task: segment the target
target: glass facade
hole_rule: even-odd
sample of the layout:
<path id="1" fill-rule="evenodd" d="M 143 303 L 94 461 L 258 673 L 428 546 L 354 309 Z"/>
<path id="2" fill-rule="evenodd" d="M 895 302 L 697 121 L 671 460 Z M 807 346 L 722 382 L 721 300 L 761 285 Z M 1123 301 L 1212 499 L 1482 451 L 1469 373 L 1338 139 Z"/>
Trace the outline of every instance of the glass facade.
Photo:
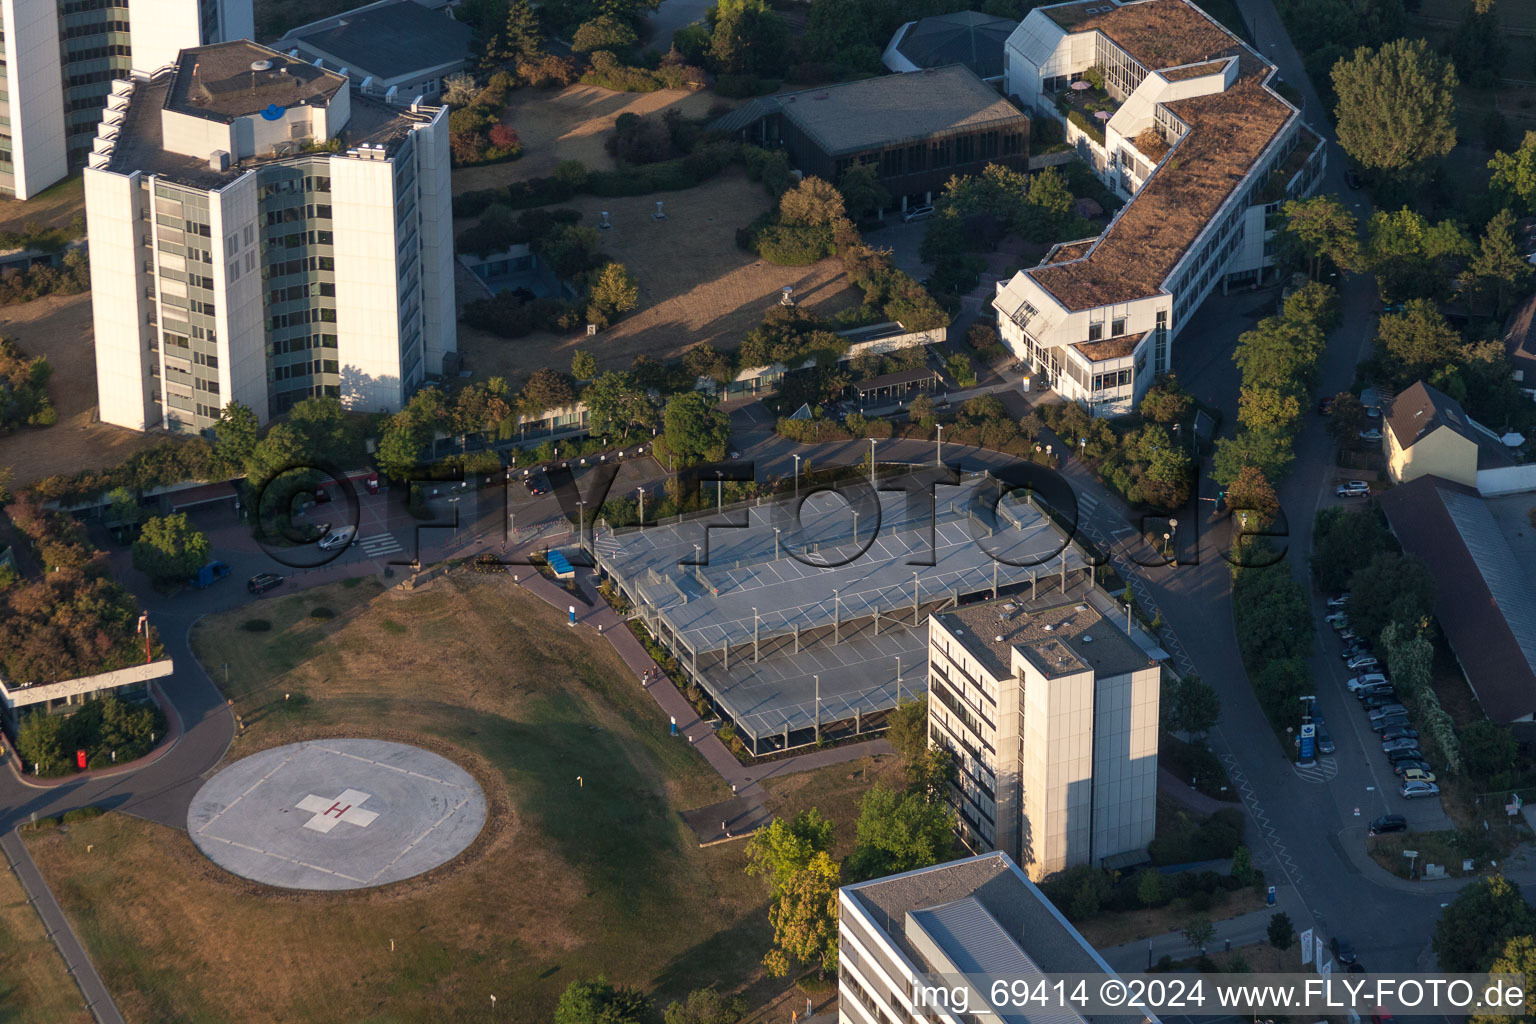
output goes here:
<path id="1" fill-rule="evenodd" d="M 156 247 L 155 286 L 161 309 L 158 337 L 162 414 L 167 430 L 182 432 L 202 431 L 216 422 L 223 403 L 221 396 L 211 228 L 207 193 L 159 182 L 154 185 L 150 210 Z"/>
<path id="2" fill-rule="evenodd" d="M 67 155 L 70 167 L 75 168 L 84 163 L 92 145 L 113 80 L 128 77 L 131 66 L 128 0 L 68 0 L 59 6 L 60 63 L 63 89 Z"/>
<path id="3" fill-rule="evenodd" d="M 330 171 L 327 158 L 315 158 L 261 168 L 258 180 L 258 213 L 263 300 L 268 342 L 268 414 L 273 417 L 289 410 L 294 403 L 308 397 L 340 396 L 340 388 Z"/>

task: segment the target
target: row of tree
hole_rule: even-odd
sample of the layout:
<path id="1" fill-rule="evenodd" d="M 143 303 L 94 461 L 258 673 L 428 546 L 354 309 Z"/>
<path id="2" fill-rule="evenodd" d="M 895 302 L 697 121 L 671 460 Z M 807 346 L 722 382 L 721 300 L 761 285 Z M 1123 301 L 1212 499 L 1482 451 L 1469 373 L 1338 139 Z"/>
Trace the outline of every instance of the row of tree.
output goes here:
<path id="1" fill-rule="evenodd" d="M 1217 440 L 1212 476 L 1224 488 L 1234 483 L 1244 468 L 1254 468 L 1269 482 L 1276 481 L 1287 471 L 1293 458 L 1293 441 L 1310 406 L 1310 395 L 1316 384 L 1317 367 L 1329 332 L 1340 320 L 1336 289 L 1311 281 L 1286 300 L 1281 315 L 1264 318 L 1256 327 L 1240 335 L 1233 358 L 1241 373 L 1237 436 Z"/>

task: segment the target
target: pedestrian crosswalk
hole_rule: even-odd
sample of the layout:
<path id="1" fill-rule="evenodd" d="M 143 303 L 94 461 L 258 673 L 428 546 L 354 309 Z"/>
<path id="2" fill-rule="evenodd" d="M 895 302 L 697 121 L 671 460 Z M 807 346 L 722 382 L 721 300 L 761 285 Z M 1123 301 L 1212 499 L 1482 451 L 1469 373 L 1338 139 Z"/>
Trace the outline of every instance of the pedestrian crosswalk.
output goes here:
<path id="1" fill-rule="evenodd" d="M 367 557 L 374 558 L 401 552 L 405 549 L 394 535 L 387 532 L 360 539 L 359 543 L 362 547 Z"/>

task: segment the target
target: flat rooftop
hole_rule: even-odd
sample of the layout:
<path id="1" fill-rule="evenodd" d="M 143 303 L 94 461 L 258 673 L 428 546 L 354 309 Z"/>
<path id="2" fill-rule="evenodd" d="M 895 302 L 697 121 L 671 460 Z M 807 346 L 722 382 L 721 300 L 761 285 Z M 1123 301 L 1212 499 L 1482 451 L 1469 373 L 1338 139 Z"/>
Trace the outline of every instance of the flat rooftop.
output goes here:
<path id="1" fill-rule="evenodd" d="M 924 914 L 971 900 L 991 918 L 1039 971 L 1048 974 L 1116 974 L 1102 957 L 1003 853 L 991 853 L 845 887 L 841 891 L 879 927 L 917 968 L 932 974 L 941 966 L 929 963 L 907 937 L 908 914 L 914 914 L 932 937 L 937 933 L 932 926 L 946 918 L 957 927 L 944 928 L 940 948 L 954 960 L 968 946 L 966 922 L 953 919 L 952 914 Z M 1074 1013 L 1070 1016 L 1096 1024 L 1141 1024 L 1158 1019 L 1139 1014 L 1078 1016 Z M 1058 1017 L 1058 1013 L 1028 1014 L 1030 1021 Z"/>
<path id="2" fill-rule="evenodd" d="M 279 44 L 298 42 L 336 58 L 344 67 L 386 79 L 402 77 L 465 60 L 470 56 L 474 30 L 440 11 L 434 11 L 413 0 L 385 0 L 290 30 Z"/>
<path id="3" fill-rule="evenodd" d="M 872 538 L 869 512 L 862 514 L 855 542 L 853 508 L 842 495 L 824 491 L 804 499 L 796 535 L 792 500 L 726 509 L 723 515 L 603 534 L 595 544 L 604 567 L 626 581 L 633 581 L 648 607 L 660 613 L 690 649 L 702 652 L 752 640 L 756 607 L 760 637 L 783 634 L 871 615 L 874 609 L 911 609 L 916 585 L 919 605 L 991 588 L 995 575 L 1000 587 L 1060 573 L 1063 556 L 1068 570 L 1087 567 L 1081 553 L 1034 507 L 1012 497 L 1002 502 L 994 534 L 971 514 L 972 505 L 997 485 L 984 475 L 955 486 L 936 486 L 934 518 L 910 509 L 905 494 L 881 491 L 878 529 Z M 775 525 L 781 528 L 779 550 L 775 551 Z M 692 566 L 696 553 L 705 565 Z"/>
<path id="4" fill-rule="evenodd" d="M 970 605 L 940 615 L 940 623 L 953 634 L 960 629 L 959 638 L 965 649 L 996 675 L 1009 675 L 1012 649 L 1018 648 L 1047 679 L 1092 668 L 1097 676 L 1107 677 L 1125 674 L 1157 663 L 1147 650 L 1132 641 L 1119 624 L 1106 617 L 1080 594 L 1073 593 L 1067 601 L 1052 589 L 1047 596 L 1050 603 L 1040 608 L 1012 599 Z"/>
<path id="5" fill-rule="evenodd" d="M 152 79 L 136 79 L 127 110 L 118 129 L 107 170 L 123 174 L 134 172 L 153 174 L 182 185 L 207 190 L 219 189 L 240 177 L 253 167 L 290 158 L 271 156 L 248 157 L 224 171 L 212 170 L 206 158 L 199 159 L 164 150 L 161 112 L 173 82 L 174 72 L 165 72 Z M 351 117 L 338 136 L 348 148 L 365 144 L 382 145 L 389 151 L 416 125 L 428 121 L 431 115 L 389 105 L 353 92 L 350 103 Z"/>
<path id="6" fill-rule="evenodd" d="M 820 87 L 772 97 L 784 115 L 829 155 L 853 153 L 949 131 L 1011 121 L 1027 124 L 1028 116 L 962 64 Z"/>
<path id="7" fill-rule="evenodd" d="M 164 104 L 167 110 L 228 122 L 259 113 L 272 106 L 283 109 L 304 105 L 325 106 L 348 82 L 344 77 L 247 40 L 241 40 L 181 50 Z"/>
<path id="8" fill-rule="evenodd" d="M 1157 295 L 1179 260 L 1297 111 L 1265 84 L 1274 68 L 1187 0 L 1142 0 L 1105 10 L 1109 0 L 1040 9 L 1070 32 L 1101 31 L 1150 71 L 1235 56 L 1239 59 L 1238 80 L 1224 92 L 1167 103 L 1167 108 L 1190 126 L 1176 146 L 1176 158 L 1160 165 L 1083 258 L 1033 268 L 1026 272 L 1069 310 L 1080 310 Z"/>

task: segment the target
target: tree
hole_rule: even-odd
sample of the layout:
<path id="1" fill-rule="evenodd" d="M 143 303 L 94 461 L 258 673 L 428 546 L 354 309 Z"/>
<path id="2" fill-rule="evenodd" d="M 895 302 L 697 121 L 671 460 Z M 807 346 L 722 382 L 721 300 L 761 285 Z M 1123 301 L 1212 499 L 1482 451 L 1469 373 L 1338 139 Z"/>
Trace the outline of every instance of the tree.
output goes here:
<path id="1" fill-rule="evenodd" d="M 443 103 L 453 108 L 461 108 L 470 105 L 478 94 L 478 86 L 473 76 L 467 72 L 458 72 L 447 77 L 442 95 Z"/>
<path id="2" fill-rule="evenodd" d="M 523 412 L 534 415 L 550 410 L 567 406 L 575 401 L 575 395 L 567 376 L 545 366 L 533 371 L 520 393 L 518 404 Z"/>
<path id="3" fill-rule="evenodd" d="M 650 1004 L 638 991 L 625 987 L 615 988 L 600 976 L 596 980 L 572 982 L 561 995 L 554 1014 L 554 1024 L 642 1024 L 650 1017 Z"/>
<path id="4" fill-rule="evenodd" d="M 1379 211 L 1372 215 L 1368 227 L 1366 248 L 1362 258 L 1364 268 L 1377 276 L 1379 289 L 1385 302 L 1404 302 L 1417 298 L 1449 298 L 1456 279 L 1456 268 L 1473 253 L 1470 243 L 1455 222 L 1445 220 L 1432 224 L 1418 212 L 1404 208 L 1395 212 Z"/>
<path id="5" fill-rule="evenodd" d="M 1425 563 L 1414 556 L 1395 553 L 1380 553 L 1352 577 L 1346 611 L 1353 631 L 1373 643 L 1378 643 L 1383 629 L 1391 622 L 1415 624 L 1428 619 L 1433 614 L 1435 587 L 1434 577 Z"/>
<path id="6" fill-rule="evenodd" d="M 1241 371 L 1243 388 L 1267 388 L 1286 390 L 1299 386 L 1309 391 L 1315 367 L 1326 341 L 1323 331 L 1316 323 L 1269 317 L 1260 321 L 1256 327 L 1240 335 L 1232 358 Z"/>
<path id="7" fill-rule="evenodd" d="M 787 23 L 765 0 L 720 0 L 706 12 L 706 21 L 711 33 L 706 53 L 710 68 L 718 74 L 775 77 L 784 72 L 790 49 L 790 35 Z"/>
<path id="8" fill-rule="evenodd" d="M 63 717 L 39 710 L 33 710 L 22 717 L 17 731 L 16 748 L 18 756 L 24 764 L 40 766 L 45 772 L 50 767 L 67 764 L 67 756 L 62 736 Z"/>
<path id="9" fill-rule="evenodd" d="M 1468 771 L 1479 781 L 1485 781 L 1513 770 L 1517 753 L 1517 744 L 1509 728 L 1483 719 L 1470 724 L 1461 730 L 1460 741 L 1463 762 Z"/>
<path id="10" fill-rule="evenodd" d="M 1448 154 L 1456 144 L 1456 74 L 1453 66 L 1431 50 L 1423 39 L 1396 39 L 1375 50 L 1360 46 L 1351 59 L 1341 59 L 1332 69 L 1331 79 L 1338 98 L 1336 113 L 1340 146 L 1364 168 L 1392 176 L 1401 186 L 1412 187 L 1427 180 L 1436 161 Z"/>
<path id="11" fill-rule="evenodd" d="M 1329 433 L 1337 439 L 1348 442 L 1356 438 L 1358 433 L 1365 426 L 1366 412 L 1365 407 L 1358 396 L 1346 390 L 1334 396 L 1328 427 Z"/>
<path id="12" fill-rule="evenodd" d="M 602 267 L 592 285 L 590 294 L 591 304 L 601 315 L 601 321 L 589 315 L 590 320 L 605 325 L 623 314 L 633 310 L 639 305 L 639 290 L 637 281 L 624 265 L 616 262 L 610 262 Z"/>
<path id="13" fill-rule="evenodd" d="M 1498 85 L 1509 56 L 1509 49 L 1492 0 L 1475 0 L 1465 12 L 1451 43 L 1450 52 L 1455 65 L 1467 75 L 1467 84 L 1479 89 L 1491 89 Z"/>
<path id="14" fill-rule="evenodd" d="M 1267 384 L 1253 387 L 1244 386 L 1240 389 L 1238 422 L 1242 428 L 1253 431 L 1292 434 L 1304 411 L 1303 401 L 1306 395 L 1298 393 L 1294 385 L 1287 387 L 1275 387 Z"/>
<path id="15" fill-rule="evenodd" d="M 138 524 L 143 518 L 143 511 L 134 493 L 125 487 L 117 487 L 108 492 L 108 507 L 103 519 L 110 525 L 120 527 L 130 527 Z"/>
<path id="16" fill-rule="evenodd" d="M 688 391 L 673 396 L 669 399 L 663 415 L 665 444 L 682 467 L 701 461 L 720 458 L 724 452 L 730 431 L 729 419 L 718 408 L 713 398 L 701 391 Z"/>
<path id="17" fill-rule="evenodd" d="M 927 695 L 905 699 L 888 713 L 886 738 L 904 765 L 916 762 L 928 748 L 928 714 Z"/>
<path id="18" fill-rule="evenodd" d="M 1525 213 L 1536 212 L 1536 131 L 1527 131 L 1520 147 L 1513 153 L 1497 152 L 1487 165 L 1493 172 L 1489 186 L 1516 209 Z"/>
<path id="19" fill-rule="evenodd" d="M 640 40 L 633 26 L 618 18 L 605 14 L 582 23 L 572 37 L 571 49 L 577 53 L 589 53 L 597 51 L 609 51 L 621 60 L 627 59 Z"/>
<path id="20" fill-rule="evenodd" d="M 1182 421 L 1187 414 L 1192 403 L 1192 398 L 1178 383 L 1175 378 L 1169 376 L 1161 379 L 1148 390 L 1140 403 L 1139 410 L 1144 418 L 1155 423 L 1168 425 Z"/>
<path id="21" fill-rule="evenodd" d="M 1428 376 L 1435 370 L 1454 360 L 1459 353 L 1462 339 L 1458 331 L 1447 322 L 1431 299 L 1410 300 L 1402 313 L 1382 315 L 1378 323 L 1376 345 L 1393 381 L 1400 386 Z"/>
<path id="22" fill-rule="evenodd" d="M 769 915 L 776 947 L 764 957 L 764 966 L 771 977 L 784 977 L 789 971 L 791 959 L 815 967 L 822 976 L 836 971 L 838 959 L 838 889 L 840 878 L 840 867 L 824 852 L 817 852 L 806 867 L 792 874 L 770 908 Z M 556 1024 L 567 1024 L 557 1019 Z"/>
<path id="23" fill-rule="evenodd" d="M 1347 590 L 1352 574 L 1369 564 L 1376 555 L 1385 550 L 1387 542 L 1386 530 L 1378 512 L 1372 508 L 1354 508 L 1331 507 L 1320 510 L 1314 520 L 1314 541 L 1311 567 L 1321 589 L 1329 594 Z"/>
<path id="24" fill-rule="evenodd" d="M 834 186 L 823 179 L 813 176 L 807 176 L 794 188 L 786 192 L 780 200 L 779 210 L 784 223 L 804 225 L 811 227 L 832 227 L 839 221 L 846 218 L 846 209 L 843 197 Z"/>
<path id="25" fill-rule="evenodd" d="M 673 1002 L 666 1007 L 663 1016 L 664 1024 L 737 1024 L 746 1013 L 747 1005 L 745 998 L 739 995 L 727 996 L 721 994 L 714 986 L 691 991 L 684 1002 Z"/>
<path id="26" fill-rule="evenodd" d="M 1243 430 L 1233 439 L 1217 438 L 1211 477 L 1225 489 L 1234 482 L 1244 467 L 1255 467 L 1268 479 L 1279 479 L 1293 460 L 1292 439 L 1288 434 L 1248 430 Z"/>
<path id="27" fill-rule="evenodd" d="M 1536 1015 L 1528 980 L 1536 976 L 1536 938 L 1529 934 L 1510 936 L 1489 969 L 1492 974 L 1504 973 L 1522 975 L 1527 979 L 1527 994 L 1520 1015 L 1473 1015 L 1469 1024 L 1531 1024 Z"/>
<path id="28" fill-rule="evenodd" d="M 1164 897 L 1161 873 L 1153 867 L 1142 870 L 1137 877 L 1137 898 L 1144 906 L 1153 907 L 1160 905 L 1164 901 Z"/>
<path id="29" fill-rule="evenodd" d="M 1280 511 L 1279 501 L 1273 487 L 1256 466 L 1244 466 L 1228 488 L 1226 502 L 1229 509 L 1241 512 L 1250 512 L 1257 521 L 1256 526 L 1263 526 L 1272 523 Z"/>
<path id="30" fill-rule="evenodd" d="M 945 804 L 917 793 L 901 793 L 877 783 L 863 797 L 856 827 L 857 847 L 849 859 L 849 872 L 857 881 L 933 865 L 945 858 L 953 847 L 952 815 Z"/>
<path id="31" fill-rule="evenodd" d="M 1232 878 L 1244 885 L 1252 885 L 1257 879 L 1257 873 L 1253 867 L 1251 851 L 1244 845 L 1238 845 L 1233 852 L 1232 863 L 1230 871 Z"/>
<path id="32" fill-rule="evenodd" d="M 287 422 L 273 424 L 254 448 L 246 461 L 247 482 L 252 490 L 259 493 L 270 481 L 281 473 L 304 464 L 306 460 L 305 438 L 295 425 Z"/>
<path id="33" fill-rule="evenodd" d="M 507 20 L 498 40 L 499 59 L 514 63 L 526 61 L 536 61 L 544 55 L 543 34 L 536 14 L 528 0 L 514 0 L 509 4 Z"/>
<path id="34" fill-rule="evenodd" d="M 1393 621 L 1382 629 L 1380 642 L 1388 672 L 1395 686 L 1404 697 L 1411 699 L 1429 690 L 1432 681 L 1433 645 L 1417 625 Z"/>
<path id="35" fill-rule="evenodd" d="M 185 513 L 176 513 L 165 517 L 152 517 L 144 523 L 141 532 L 132 549 L 134 568 L 148 575 L 158 586 L 182 582 L 195 574 L 209 560 L 210 546 L 206 536 L 192 526 Z"/>
<path id="36" fill-rule="evenodd" d="M 935 420 L 933 400 L 926 394 L 919 393 L 909 404 L 908 411 L 909 417 L 912 421 L 925 428 L 931 428 Z"/>
<path id="37" fill-rule="evenodd" d="M 626 441 L 632 428 L 646 429 L 658 425 L 657 410 L 648 393 L 629 372 L 610 371 L 597 377 L 582 392 L 582 401 L 587 405 L 593 433 L 621 432 Z"/>
<path id="38" fill-rule="evenodd" d="M 571 374 L 578 380 L 592 381 L 597 375 L 597 363 L 591 353 L 583 349 L 578 349 L 573 352 L 571 367 Z"/>
<path id="39" fill-rule="evenodd" d="M 745 870 L 748 874 L 769 876 L 774 893 L 782 892 L 794 874 L 807 868 L 817 854 L 824 854 L 831 850 L 834 824 L 813 807 L 799 812 L 791 819 L 775 818 L 766 826 L 753 834 L 747 845 L 748 863 Z"/>
<path id="40" fill-rule="evenodd" d="M 242 467 L 256 446 L 259 432 L 259 423 L 255 414 L 249 407 L 240 402 L 230 401 L 221 411 L 219 419 L 214 425 L 215 449 L 221 460 L 232 466 Z"/>
<path id="41" fill-rule="evenodd" d="M 1530 934 L 1536 927 L 1536 915 L 1517 887 L 1500 874 L 1480 878 L 1463 888 L 1452 903 L 1442 911 L 1433 940 L 1433 948 L 1438 958 L 1440 970 L 1448 972 L 1486 972 L 1513 937 Z"/>
<path id="42" fill-rule="evenodd" d="M 1515 217 L 1509 209 L 1502 209 L 1487 225 L 1478 250 L 1463 276 L 1463 286 L 1497 319 L 1502 321 L 1508 314 L 1516 299 L 1526 291 L 1534 269 L 1516 246 L 1513 231 Z"/>
<path id="43" fill-rule="evenodd" d="M 935 746 L 927 749 L 916 759 L 904 765 L 904 770 L 908 783 L 908 793 L 917 795 L 930 804 L 936 804 L 941 802 L 955 776 L 954 757 L 948 750 Z"/>
<path id="44" fill-rule="evenodd" d="M 0 509 L 15 499 L 11 489 L 14 471 L 10 466 L 0 464 Z"/>
<path id="45" fill-rule="evenodd" d="M 1360 251 L 1358 218 L 1345 205 L 1331 194 L 1308 199 L 1288 201 L 1281 210 L 1285 218 L 1285 236 L 1294 247 L 1298 256 L 1307 263 L 1309 275 L 1315 282 L 1318 278 L 1323 260 L 1328 260 L 1341 270 L 1352 270 L 1358 265 Z"/>
<path id="46" fill-rule="evenodd" d="M 1193 949 L 1203 954 L 1207 945 L 1214 936 L 1215 932 L 1214 926 L 1207 917 L 1200 915 L 1190 919 L 1183 931 L 1183 935 Z"/>
<path id="47" fill-rule="evenodd" d="M 1204 683 L 1199 676 L 1191 674 L 1180 679 L 1174 690 L 1170 725 L 1175 730 L 1193 736 L 1202 736 L 1215 725 L 1220 716 L 1221 704 L 1219 696 L 1213 687 Z"/>
<path id="48" fill-rule="evenodd" d="M 840 177 L 837 187 L 843 198 L 845 207 L 849 215 L 856 219 L 871 215 L 890 204 L 892 198 L 889 192 L 880 182 L 876 165 L 871 161 L 861 161 L 849 167 Z"/>
<path id="49" fill-rule="evenodd" d="M 1295 939 L 1295 931 L 1291 920 L 1285 912 L 1277 912 L 1271 916 L 1268 926 L 1268 940 L 1271 946 L 1282 951 L 1287 950 Z"/>
<path id="50" fill-rule="evenodd" d="M 1342 312 L 1339 305 L 1337 288 L 1313 281 L 1292 293 L 1283 303 L 1283 319 L 1314 324 L 1326 333 L 1336 329 L 1342 322 Z"/>

